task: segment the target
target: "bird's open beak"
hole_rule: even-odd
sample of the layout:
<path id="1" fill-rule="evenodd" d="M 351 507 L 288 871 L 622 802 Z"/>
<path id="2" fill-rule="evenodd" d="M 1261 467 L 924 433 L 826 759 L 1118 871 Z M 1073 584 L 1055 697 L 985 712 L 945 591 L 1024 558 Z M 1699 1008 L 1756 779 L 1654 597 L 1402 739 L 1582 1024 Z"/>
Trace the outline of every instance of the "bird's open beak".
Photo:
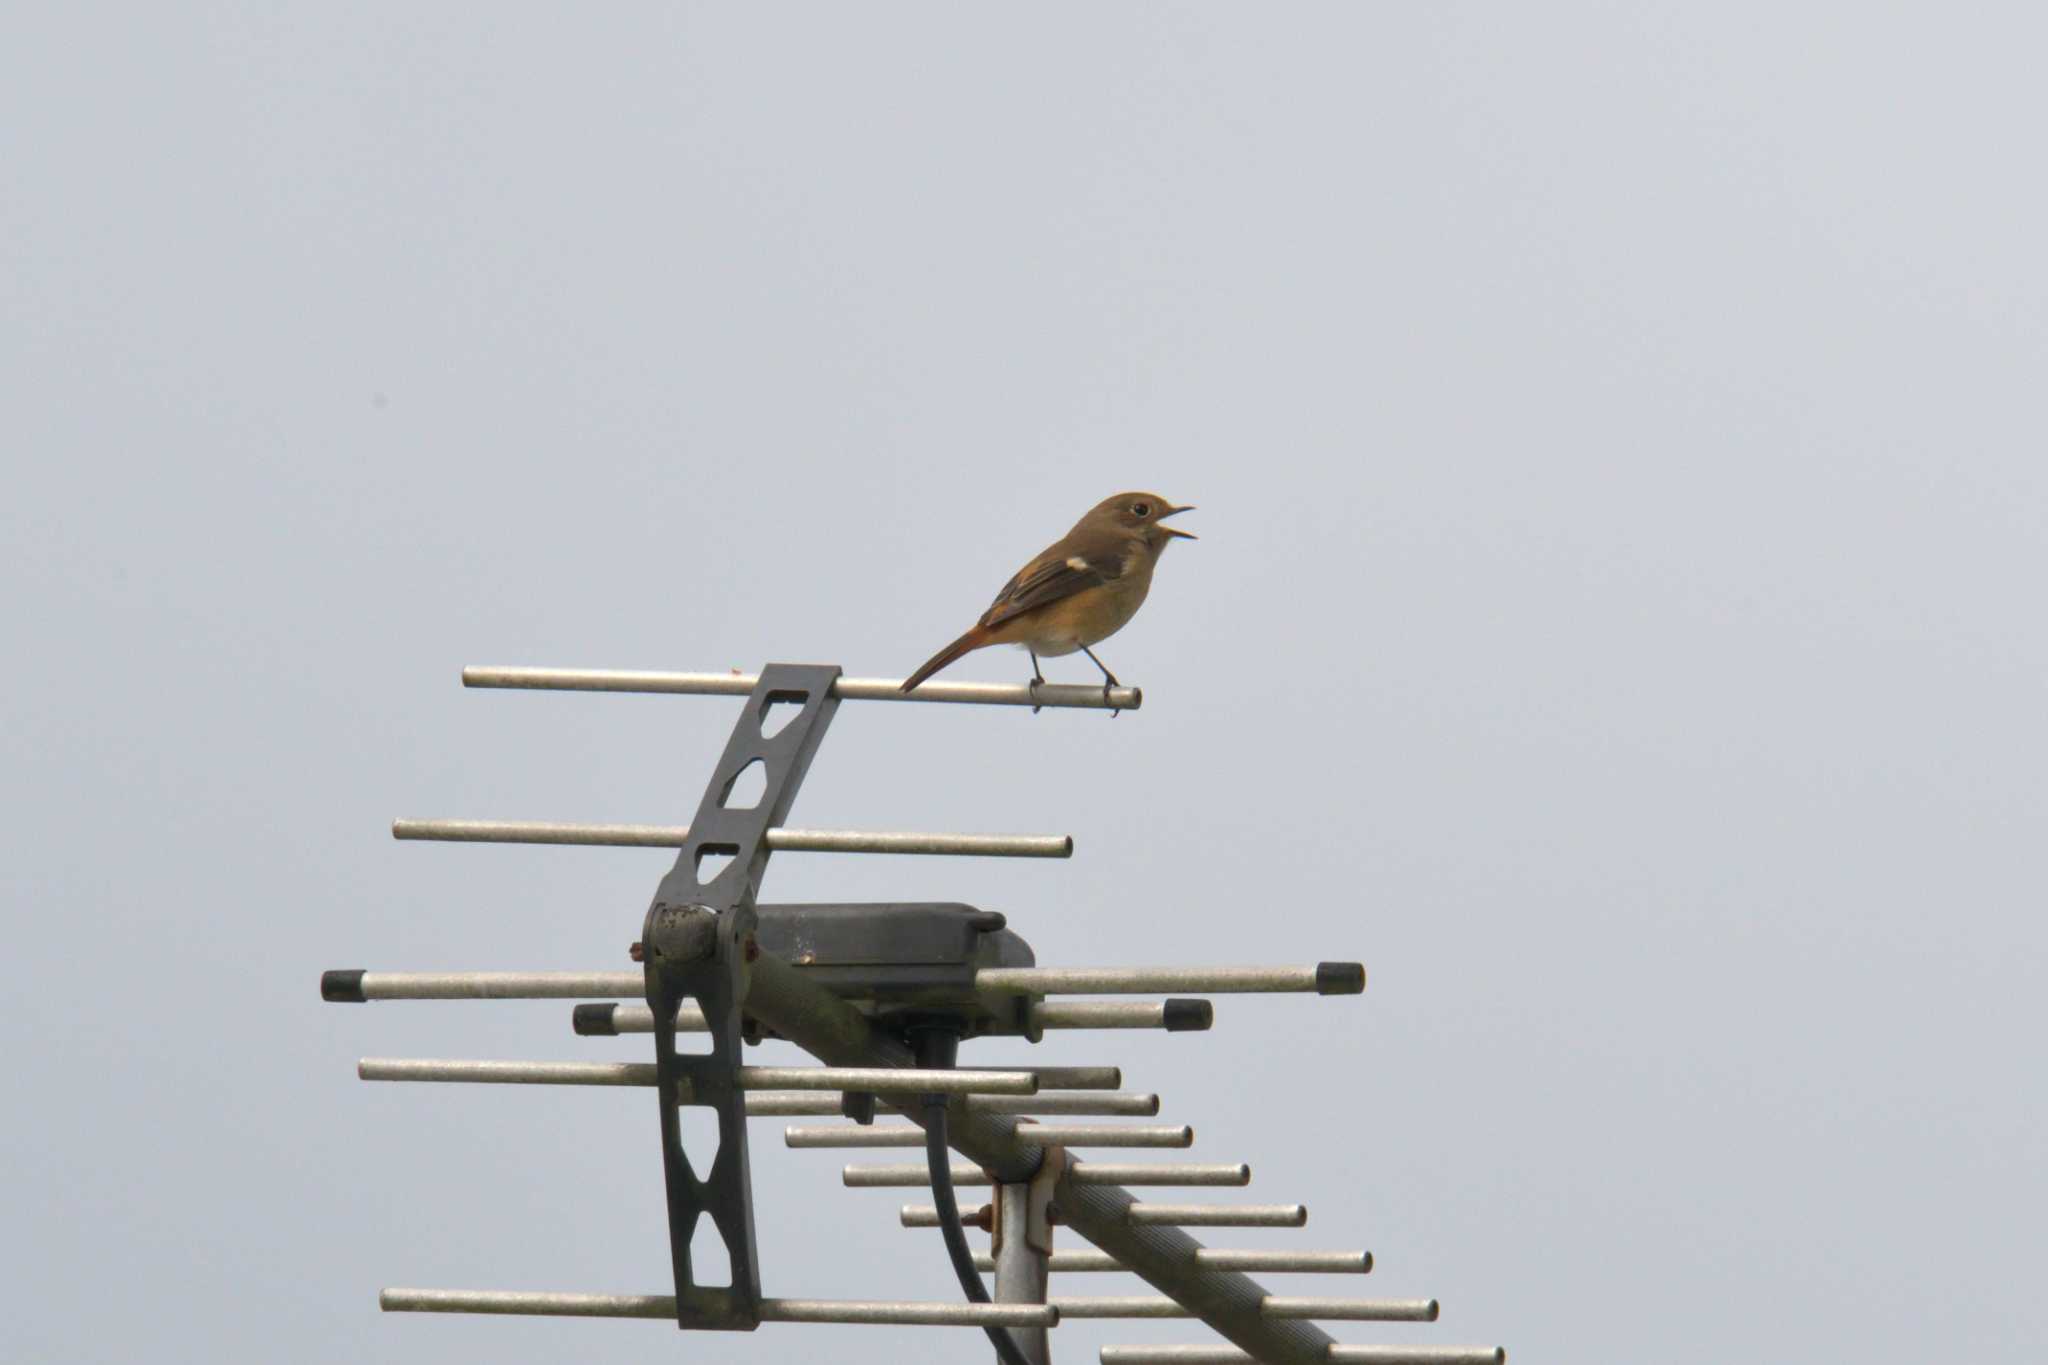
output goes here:
<path id="1" fill-rule="evenodd" d="M 1193 534 L 1177 528 L 1162 525 L 1160 529 L 1170 537 L 1186 538 L 1192 540 L 1199 538 Z M 1158 520 L 1162 522 L 1167 518 L 1195 509 L 1192 505 L 1172 507 L 1159 514 Z"/>

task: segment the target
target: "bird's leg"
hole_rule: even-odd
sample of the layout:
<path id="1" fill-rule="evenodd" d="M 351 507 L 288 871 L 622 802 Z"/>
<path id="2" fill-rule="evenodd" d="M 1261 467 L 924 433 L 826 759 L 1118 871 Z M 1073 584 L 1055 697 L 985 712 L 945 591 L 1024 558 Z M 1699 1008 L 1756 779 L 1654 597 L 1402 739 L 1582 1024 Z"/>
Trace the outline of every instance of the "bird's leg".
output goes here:
<path id="1" fill-rule="evenodd" d="M 1032 661 L 1033 669 L 1032 682 L 1028 685 L 1030 694 L 1033 698 L 1033 713 L 1038 714 L 1042 708 L 1036 699 L 1038 687 L 1045 683 L 1036 653 L 1027 649 Z"/>
<path id="2" fill-rule="evenodd" d="M 1115 676 L 1087 646 L 1083 645 L 1082 649 L 1104 674 L 1105 680 L 1103 691 L 1105 704 L 1109 703 L 1112 686 L 1122 686 Z M 1120 708 L 1110 707 L 1113 719 L 1120 715 Z"/>

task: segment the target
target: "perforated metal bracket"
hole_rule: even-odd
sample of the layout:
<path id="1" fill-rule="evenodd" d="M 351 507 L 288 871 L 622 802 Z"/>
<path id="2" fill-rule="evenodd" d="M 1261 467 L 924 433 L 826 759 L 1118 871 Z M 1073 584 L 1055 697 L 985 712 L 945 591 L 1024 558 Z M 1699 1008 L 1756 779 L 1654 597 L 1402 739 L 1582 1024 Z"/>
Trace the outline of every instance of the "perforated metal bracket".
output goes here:
<path id="1" fill-rule="evenodd" d="M 766 832 L 783 823 L 839 702 L 831 694 L 837 666 L 770 665 L 763 670 L 707 787 L 676 863 L 661 881 L 643 923 L 642 948 L 647 1002 L 653 1014 L 664 1172 L 678 1326 L 692 1329 L 753 1330 L 760 1322 L 760 1277 L 753 1222 L 744 1097 L 737 1084 L 749 963 L 756 950 L 754 904 L 769 855 Z M 683 1149 L 679 1104 L 706 1105 L 718 1114 L 719 1147 L 700 1175 Z M 693 1263 L 692 1244 L 701 1217 L 710 1217 L 730 1261 L 729 1282 L 719 1287 L 714 1269 Z M 674 1023 L 679 1005 L 694 1000 L 709 1023 L 709 1052 L 679 1056 Z M 758 763 L 766 786 L 753 806 L 735 807 L 726 804 L 742 774 Z"/>

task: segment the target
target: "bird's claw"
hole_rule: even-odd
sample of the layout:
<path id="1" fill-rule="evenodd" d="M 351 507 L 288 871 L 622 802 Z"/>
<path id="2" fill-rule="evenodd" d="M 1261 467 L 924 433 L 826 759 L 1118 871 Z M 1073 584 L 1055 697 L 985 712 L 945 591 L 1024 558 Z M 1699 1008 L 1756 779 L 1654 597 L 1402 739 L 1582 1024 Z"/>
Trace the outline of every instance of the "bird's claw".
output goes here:
<path id="1" fill-rule="evenodd" d="M 1103 703 L 1111 712 L 1113 719 L 1120 715 L 1120 709 L 1112 704 L 1112 689 L 1122 685 L 1109 668 L 1088 648 L 1084 645 L 1082 650 L 1104 675 L 1103 694 Z"/>

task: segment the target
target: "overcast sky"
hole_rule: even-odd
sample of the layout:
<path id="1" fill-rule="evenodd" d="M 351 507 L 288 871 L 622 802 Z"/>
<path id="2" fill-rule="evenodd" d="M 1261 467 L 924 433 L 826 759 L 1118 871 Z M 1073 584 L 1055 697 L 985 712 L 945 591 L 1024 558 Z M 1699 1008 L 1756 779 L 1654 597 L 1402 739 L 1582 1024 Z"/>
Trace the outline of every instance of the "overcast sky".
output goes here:
<path id="1" fill-rule="evenodd" d="M 1373 1249 L 1369 1279 L 1271 1277 L 1276 1291 L 1440 1297 L 1436 1326 L 1334 1325 L 1339 1340 L 1506 1344 L 1517 1361 L 1948 1360 L 2039 1348 L 2043 1309 L 2044 645 L 2048 288 L 2041 13 L 2016 5 L 494 5 L 16 5 L 0 29 L 0 574 L 9 721 L 0 732 L 11 1098 L 0 1136 L 9 1360 L 418 1361 L 986 1359 L 979 1335 L 805 1326 L 677 1342 L 660 1325 L 380 1316 L 380 1285 L 664 1292 L 668 1282 L 654 1113 L 642 1092 L 364 1085 L 359 1055 L 641 1058 L 647 1041 L 573 1038 L 566 1004 L 322 1006 L 322 968 L 623 968 L 665 853 L 393 844 L 394 815 L 683 822 L 738 709 L 710 699 L 463 692 L 466 662 L 721 670 L 787 659 L 899 677 L 970 622 L 1009 573 L 1103 495 L 1135 487 L 1195 505 L 1139 619 L 1099 651 L 1148 700 L 1132 715 L 846 704 L 796 805 L 795 824 L 1073 834 L 1071 863 L 778 856 L 766 899 L 958 899 L 1005 912 L 1047 965 L 1366 961 L 1363 998 L 1221 998 L 1213 1033 L 969 1046 L 966 1061 L 1114 1062 L 1198 1135 L 1194 1159 L 1252 1163 L 1251 1200 L 1309 1203 L 1306 1230 L 1207 1237 L 1209 1244 Z M 841 1190 L 838 1153 L 788 1152 L 767 1120 L 752 1143 L 765 1288 L 782 1297 L 955 1297 L 938 1238 L 894 1226 L 903 1192 Z M 1053 1339 L 1067 1365 L 1111 1342 L 1204 1340 L 1190 1324 L 1070 1322 Z M 1024 658 L 978 654 L 949 676 L 1022 680 Z M 1055 1292 L 1137 1293 L 1137 1281 L 1089 1275 Z"/>

